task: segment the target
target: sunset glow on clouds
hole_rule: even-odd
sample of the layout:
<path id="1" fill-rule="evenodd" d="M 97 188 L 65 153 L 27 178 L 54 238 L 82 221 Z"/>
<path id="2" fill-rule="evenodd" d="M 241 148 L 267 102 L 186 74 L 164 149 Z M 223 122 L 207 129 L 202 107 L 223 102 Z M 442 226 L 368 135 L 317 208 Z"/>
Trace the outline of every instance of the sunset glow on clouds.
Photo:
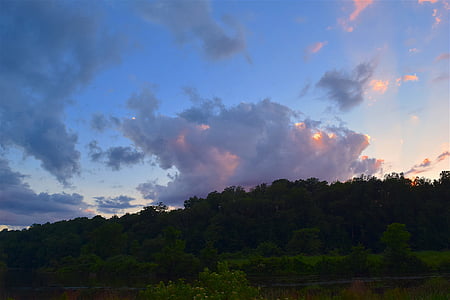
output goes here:
<path id="1" fill-rule="evenodd" d="M 418 1 L 419 4 L 423 4 L 428 2 L 429 3 L 435 3 L 439 1 L 440 0 L 418 0 Z"/>
<path id="2" fill-rule="evenodd" d="M 384 80 L 372 80 L 370 83 L 371 88 L 372 86 L 372 90 L 380 93 L 383 94 L 387 91 L 389 85 L 389 81 L 388 80 L 382 81 Z"/>
<path id="3" fill-rule="evenodd" d="M 27 225 L 83 216 L 124 214 L 161 201 L 174 207 L 182 206 L 184 200 L 232 185 L 248 187 L 282 178 L 293 180 L 314 177 L 327 181 L 344 180 L 363 174 L 382 176 L 392 171 L 436 178 L 442 169 L 450 169 L 449 154 L 449 33 L 448 1 L 265 1 L 120 1 L 19 1 L 1 0 L 0 67 L 0 228 Z"/>
<path id="4" fill-rule="evenodd" d="M 415 75 L 405 75 L 396 79 L 397 85 L 401 85 L 402 82 L 414 81 L 418 81 L 419 80 L 418 76 L 414 74 Z"/>
<path id="5" fill-rule="evenodd" d="M 413 177 L 430 169 L 435 165 L 441 162 L 446 160 L 447 162 L 449 161 L 450 153 L 449 151 L 446 151 L 437 156 L 434 160 L 430 160 L 429 158 L 425 158 L 420 164 L 414 165 L 411 169 L 406 172 L 405 173 L 406 176 L 413 176 Z"/>
<path id="6" fill-rule="evenodd" d="M 355 10 L 353 11 L 349 17 L 350 22 L 351 21 L 354 21 L 364 9 L 368 8 L 366 7 L 373 3 L 373 0 L 353 0 L 355 6 Z"/>
<path id="7" fill-rule="evenodd" d="M 327 41 L 323 41 L 325 42 L 319 42 L 315 43 L 309 47 L 308 48 L 308 52 L 312 53 L 316 53 L 320 51 L 327 43 Z"/>
<path id="8" fill-rule="evenodd" d="M 373 0 L 353 0 L 354 8 L 353 12 L 349 15 L 348 19 L 346 18 L 340 18 L 339 17 L 338 22 L 346 32 L 353 32 L 354 30 L 354 26 L 350 25 L 350 23 L 354 22 L 359 16 L 363 10 L 365 10 L 369 5 L 373 3 Z"/>

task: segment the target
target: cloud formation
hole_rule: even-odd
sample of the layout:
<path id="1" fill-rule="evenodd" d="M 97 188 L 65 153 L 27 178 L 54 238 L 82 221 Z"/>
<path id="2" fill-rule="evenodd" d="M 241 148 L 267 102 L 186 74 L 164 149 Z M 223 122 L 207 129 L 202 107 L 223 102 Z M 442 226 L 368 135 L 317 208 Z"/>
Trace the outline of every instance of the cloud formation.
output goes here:
<path id="1" fill-rule="evenodd" d="M 413 75 L 405 75 L 396 79 L 396 82 L 399 87 L 402 83 L 402 82 L 415 81 L 419 81 L 419 77 L 415 74 Z"/>
<path id="2" fill-rule="evenodd" d="M 12 171 L 5 159 L 0 158 L 0 225 L 25 226 L 35 223 L 39 223 L 52 222 L 64 219 L 69 219 L 77 217 L 90 215 L 87 211 L 88 205 L 83 202 L 83 196 L 75 193 L 71 194 L 62 193 L 54 194 L 43 193 L 37 194 L 22 180 L 26 177 L 18 172 Z"/>
<path id="3" fill-rule="evenodd" d="M 134 200 L 135 200 L 135 198 L 122 195 L 121 195 L 117 197 L 94 197 L 95 201 L 97 205 L 97 210 L 100 212 L 110 214 L 114 214 L 123 212 L 126 209 L 138 207 L 141 205 L 134 205 L 129 203 Z"/>
<path id="4" fill-rule="evenodd" d="M 384 80 L 386 81 L 380 80 L 372 80 L 370 81 L 370 85 L 372 89 L 372 90 L 380 93 L 383 94 L 387 91 L 389 84 L 389 80 Z"/>
<path id="5" fill-rule="evenodd" d="M 329 99 L 335 102 L 341 111 L 347 111 L 364 101 L 364 92 L 368 85 L 373 74 L 375 67 L 373 63 L 362 63 L 357 66 L 354 69 L 350 74 L 343 71 L 332 70 L 325 73 L 316 85 L 316 86 L 325 90 Z"/>
<path id="6" fill-rule="evenodd" d="M 129 146 L 125 147 L 121 146 L 115 147 L 111 147 L 104 151 L 99 147 L 97 141 L 93 141 L 88 144 L 89 152 L 89 156 L 92 161 L 101 162 L 105 163 L 109 167 L 113 170 L 116 171 L 120 170 L 123 166 L 123 165 L 130 166 L 135 164 L 142 163 L 145 156 L 144 152 L 140 152 L 133 148 Z"/>
<path id="7" fill-rule="evenodd" d="M 169 205 L 180 205 L 192 195 L 204 196 L 214 190 L 220 190 L 228 186 L 237 185 L 247 187 L 281 178 L 293 179 L 313 177 L 329 180 L 344 180 L 361 173 L 372 174 L 379 170 L 382 161 L 369 158 L 360 158 L 361 153 L 369 144 L 368 136 L 354 132 L 344 127 L 322 127 L 320 122 L 309 120 L 295 123 L 298 114 L 287 107 L 265 99 L 257 103 L 243 103 L 227 109 L 218 99 L 211 100 L 205 99 L 174 117 L 156 114 L 157 100 L 150 90 L 145 90 L 140 94 L 134 94 L 129 101 L 129 105 L 137 113 L 134 120 L 124 120 L 122 124 L 123 134 L 148 155 L 154 157 L 157 164 L 164 169 L 176 168 L 178 172 L 166 186 L 150 181 L 139 185 L 138 189 L 146 198 L 164 202 Z"/>
<path id="8" fill-rule="evenodd" d="M 328 42 L 326 41 L 322 42 L 317 42 L 309 46 L 305 49 L 305 60 L 309 59 L 309 57 L 313 54 L 318 53 L 324 46 L 328 44 Z"/>
<path id="9" fill-rule="evenodd" d="M 355 10 L 353 11 L 349 17 L 350 22 L 351 21 L 354 21 L 364 9 L 368 8 L 366 7 L 373 3 L 373 0 L 353 0 L 355 6 Z"/>
<path id="10" fill-rule="evenodd" d="M 108 119 L 105 115 L 98 113 L 93 115 L 92 115 L 90 123 L 90 125 L 92 129 L 99 132 L 103 132 L 104 130 L 113 126 L 118 126 L 120 125 L 120 121 L 118 118 L 110 116 Z"/>
<path id="11" fill-rule="evenodd" d="M 44 6 L 40 1 L 2 1 L 0 18 L 3 22 L 0 37 L 1 50 L 0 55 L 0 87 L 3 99 L 0 103 L 0 143 L 2 147 L 16 146 L 23 150 L 24 155 L 32 156 L 41 162 L 42 167 L 53 175 L 63 184 L 68 184 L 68 180 L 80 171 L 79 160 L 80 154 L 76 149 L 77 135 L 69 130 L 63 122 L 63 112 L 71 94 L 90 81 L 99 70 L 118 60 L 122 41 L 100 30 L 98 24 L 98 17 L 92 4 L 86 10 L 88 2 L 79 2 L 75 3 L 55 1 L 47 1 Z"/>
<path id="12" fill-rule="evenodd" d="M 200 42 L 203 51 L 207 58 L 214 60 L 223 59 L 245 50 L 246 45 L 244 31 L 241 25 L 230 17 L 222 17 L 222 24 L 229 28 L 225 29 L 212 16 L 210 4 L 209 0 L 200 0 L 193 2 L 181 0 L 165 1 L 138 1 L 136 6 L 140 14 L 148 21 L 159 24 L 170 30 L 178 43 L 183 44 L 189 42 Z M 228 29 L 234 31 L 233 36 L 227 33 Z"/>
<path id="13" fill-rule="evenodd" d="M 406 177 L 407 176 L 413 176 L 430 170 L 434 168 L 435 165 L 444 160 L 450 157 L 450 153 L 449 151 L 445 151 L 436 157 L 436 159 L 432 161 L 429 158 L 425 158 L 420 164 L 415 165 L 409 170 L 405 172 Z"/>
<path id="14" fill-rule="evenodd" d="M 440 54 L 440 55 L 436 57 L 435 61 L 447 60 L 450 59 L 450 53 L 444 53 Z"/>
<path id="15" fill-rule="evenodd" d="M 348 32 L 353 32 L 354 28 L 354 26 L 350 25 L 349 24 L 356 21 L 357 17 L 358 18 L 362 11 L 366 9 L 369 5 L 373 3 L 373 0 L 353 0 L 354 5 L 355 7 L 353 11 L 348 18 L 342 18 L 338 19 L 339 26 L 340 24 L 344 30 Z"/>
<path id="16" fill-rule="evenodd" d="M 440 0 L 418 0 L 419 5 L 420 4 L 423 4 L 429 2 L 427 3 L 432 3 L 432 4 L 437 2 Z"/>

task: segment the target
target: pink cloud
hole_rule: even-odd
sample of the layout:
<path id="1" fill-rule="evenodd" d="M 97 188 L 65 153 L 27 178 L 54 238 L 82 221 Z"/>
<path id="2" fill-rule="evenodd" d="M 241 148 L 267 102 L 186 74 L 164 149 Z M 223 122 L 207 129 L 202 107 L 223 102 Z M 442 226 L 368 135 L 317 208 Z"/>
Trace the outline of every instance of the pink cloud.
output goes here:
<path id="1" fill-rule="evenodd" d="M 281 178 L 292 180 L 303 178 L 315 177 L 327 180 L 345 180 L 362 173 L 373 174 L 379 171 L 382 161 L 374 158 L 361 157 L 362 152 L 368 147 L 370 142 L 368 136 L 350 130 L 344 127 L 336 127 L 322 126 L 320 122 L 309 120 L 293 122 L 296 113 L 286 106 L 267 100 L 254 103 L 243 103 L 227 108 L 218 100 L 205 99 L 175 116 L 168 116 L 156 113 L 157 105 L 151 92 L 145 90 L 139 95 L 134 95 L 128 102 L 130 108 L 136 112 L 136 120 L 124 119 L 121 130 L 125 136 L 150 157 L 155 157 L 155 163 L 163 169 L 176 169 L 177 173 L 167 185 L 160 185 L 149 178 L 148 182 L 140 184 L 138 188 L 145 198 L 155 201 L 162 201 L 168 205 L 181 205 L 183 201 L 194 195 L 202 197 L 214 190 L 221 190 L 228 186 L 237 185 L 247 187 Z"/>
<path id="2" fill-rule="evenodd" d="M 418 81 L 419 79 L 417 75 L 404 75 L 402 78 L 403 82 L 412 81 Z"/>
<path id="3" fill-rule="evenodd" d="M 362 11 L 366 9 L 369 5 L 373 3 L 373 0 L 353 0 L 353 1 L 355 8 L 348 18 L 339 18 L 338 20 L 338 24 L 347 32 L 353 32 L 354 30 L 354 26 L 349 23 L 356 21 L 355 20 L 358 18 Z"/>
<path id="4" fill-rule="evenodd" d="M 440 54 L 440 55 L 436 57 L 435 61 L 447 60 L 450 59 L 450 53 L 444 53 Z"/>
<path id="5" fill-rule="evenodd" d="M 372 87 L 372 90 L 380 93 L 383 94 L 387 91 L 389 85 L 389 81 L 387 79 L 386 81 L 380 80 L 372 80 L 369 85 Z"/>
<path id="6" fill-rule="evenodd" d="M 427 2 L 432 3 L 432 4 L 438 2 L 438 0 L 418 0 L 419 5 L 420 4 L 423 4 Z"/>
<path id="7" fill-rule="evenodd" d="M 414 165 L 411 169 L 406 172 L 405 171 L 405 175 L 416 175 L 430 170 L 434 168 L 435 165 L 444 160 L 450 157 L 450 151 L 446 151 L 437 156 L 437 158 L 433 161 L 428 158 L 426 158 L 419 164 Z"/>
<path id="8" fill-rule="evenodd" d="M 325 45 L 327 45 L 328 42 L 326 41 L 322 42 L 318 42 L 313 44 L 308 47 L 308 52 L 311 53 L 316 53 L 320 51 Z"/>
<path id="9" fill-rule="evenodd" d="M 418 81 L 419 80 L 418 76 L 414 74 L 415 75 L 405 75 L 401 77 L 396 79 L 396 82 L 398 86 L 400 86 L 402 82 L 414 81 Z"/>
<path id="10" fill-rule="evenodd" d="M 353 1 L 355 5 L 355 9 L 352 13 L 349 18 L 350 21 L 354 21 L 365 8 L 369 5 L 373 3 L 373 0 L 353 0 Z"/>

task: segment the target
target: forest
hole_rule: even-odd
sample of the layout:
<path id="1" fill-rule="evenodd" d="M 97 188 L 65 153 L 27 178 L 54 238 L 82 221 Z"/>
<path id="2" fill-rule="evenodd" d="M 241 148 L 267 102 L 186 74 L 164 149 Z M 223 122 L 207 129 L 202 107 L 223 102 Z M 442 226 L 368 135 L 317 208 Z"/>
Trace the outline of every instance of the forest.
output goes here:
<path id="1" fill-rule="evenodd" d="M 121 286 L 141 286 L 146 284 L 178 279 L 195 280 L 205 268 L 216 272 L 218 262 L 225 262 L 230 269 L 243 271 L 247 274 L 272 275 L 312 274 L 341 277 L 359 275 L 410 274 L 429 272 L 450 272 L 449 256 L 432 266 L 415 254 L 421 251 L 442 251 L 448 254 L 450 247 L 450 171 L 442 171 L 439 179 L 433 180 L 418 177 L 412 180 L 393 172 L 382 179 L 362 175 L 349 181 L 328 183 L 314 178 L 292 181 L 281 179 L 268 184 L 260 184 L 247 191 L 241 187 L 231 186 L 220 192 L 211 192 L 204 198 L 192 197 L 184 201 L 184 208 L 170 210 L 162 203 L 144 208 L 140 212 L 107 219 L 99 216 L 35 225 L 23 230 L 4 230 L 0 232 L 0 280 L 12 282 L 16 270 L 33 272 L 44 271 L 54 274 L 60 284 L 105 284 Z M 4 276 L 7 271 L 12 275 Z"/>

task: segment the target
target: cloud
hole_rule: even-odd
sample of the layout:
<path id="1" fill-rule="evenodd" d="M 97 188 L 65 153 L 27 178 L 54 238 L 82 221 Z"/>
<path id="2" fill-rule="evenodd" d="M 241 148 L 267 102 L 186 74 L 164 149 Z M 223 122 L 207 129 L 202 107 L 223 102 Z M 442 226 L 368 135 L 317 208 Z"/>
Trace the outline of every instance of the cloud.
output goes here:
<path id="1" fill-rule="evenodd" d="M 438 16 L 438 11 L 437 9 L 433 9 L 432 17 L 433 16 L 435 20 L 435 24 L 434 22 L 433 27 L 435 27 L 441 23 L 442 19 L 442 15 L 440 13 Z"/>
<path id="2" fill-rule="evenodd" d="M 418 81 L 419 80 L 418 76 L 414 74 L 415 75 L 405 75 L 396 79 L 397 85 L 399 85 L 400 86 L 402 82 L 414 81 Z"/>
<path id="3" fill-rule="evenodd" d="M 311 45 L 307 48 L 307 51 L 310 53 L 316 53 L 320 51 L 324 46 L 328 44 L 328 42 L 326 41 L 322 42 L 317 42 Z"/>
<path id="4" fill-rule="evenodd" d="M 373 63 L 361 63 L 350 73 L 334 70 L 326 72 L 319 81 L 316 86 L 325 90 L 329 99 L 335 102 L 342 111 L 347 111 L 364 101 L 364 92 L 373 74 L 375 67 Z"/>
<path id="5" fill-rule="evenodd" d="M 134 205 L 129 203 L 132 201 L 136 199 L 131 197 L 130 197 L 122 195 L 121 196 L 115 197 L 94 197 L 99 212 L 110 214 L 115 214 L 119 212 L 123 212 L 123 210 L 131 208 L 139 207 L 141 205 Z"/>
<path id="6" fill-rule="evenodd" d="M 322 42 L 317 42 L 309 46 L 305 49 L 305 60 L 309 59 L 309 57 L 313 54 L 318 53 L 324 46 L 328 44 L 328 42 L 326 41 Z"/>
<path id="7" fill-rule="evenodd" d="M 175 168 L 177 172 L 166 186 L 151 180 L 139 185 L 138 189 L 145 198 L 163 202 L 169 205 L 182 205 L 183 201 L 194 195 L 204 196 L 209 192 L 233 185 L 239 185 L 247 187 L 281 178 L 293 179 L 313 177 L 329 180 L 346 179 L 361 173 L 372 174 L 379 169 L 381 162 L 374 159 L 361 159 L 360 155 L 369 144 L 368 136 L 354 132 L 344 127 L 323 127 L 320 122 L 310 120 L 294 123 L 299 114 L 287 107 L 269 100 L 265 100 L 255 103 L 242 103 L 233 107 L 226 108 L 219 99 L 204 99 L 176 116 L 169 116 L 158 114 L 154 105 L 151 113 L 143 103 L 153 103 L 156 97 L 144 89 L 143 95 L 135 94 L 130 98 L 137 116 L 135 120 L 124 120 L 122 124 L 123 134 L 148 155 L 154 157 L 157 164 L 164 169 Z M 138 105 L 134 99 L 140 99 L 143 105 Z"/>
<path id="8" fill-rule="evenodd" d="M 90 207 L 83 201 L 83 196 L 75 193 L 71 194 L 61 193 L 54 194 L 42 193 L 38 194 L 33 191 L 23 180 L 25 176 L 17 172 L 12 171 L 5 159 L 0 158 L 0 222 L 2 225 L 21 226 L 27 226 L 36 223 L 52 222 L 65 219 L 69 219 L 81 216 L 91 215 L 85 211 Z"/>
<path id="9" fill-rule="evenodd" d="M 428 158 L 426 158 L 419 164 L 415 165 L 409 170 L 405 172 L 405 175 L 408 175 L 413 176 L 430 170 L 434 168 L 436 164 L 450 157 L 450 151 L 446 151 L 438 155 L 434 161 L 432 161 Z"/>
<path id="10" fill-rule="evenodd" d="M 436 57 L 435 61 L 447 60 L 450 59 L 450 53 L 444 53 L 440 54 L 440 55 Z"/>
<path id="11" fill-rule="evenodd" d="M 18 147 L 27 155 L 32 156 L 41 162 L 42 167 L 53 175 L 63 184 L 68 184 L 68 180 L 80 171 L 79 160 L 80 154 L 75 148 L 77 141 L 77 135 L 69 130 L 63 122 L 64 109 L 69 102 L 70 95 L 90 81 L 97 72 L 108 65 L 118 61 L 123 40 L 99 30 L 98 17 L 95 13 L 94 5 L 89 5 L 89 12 L 86 4 L 91 2 L 71 2 L 47 1 L 44 6 L 40 1 L 2 1 L 2 8 L 0 12 L 0 18 L 3 22 L 0 37 L 1 50 L 0 55 L 0 86 L 3 101 L 0 101 L 0 143 L 2 147 Z"/>
<path id="12" fill-rule="evenodd" d="M 112 126 L 118 126 L 120 125 L 120 121 L 119 119 L 115 117 L 111 117 L 107 118 L 105 115 L 97 113 L 97 114 L 92 115 L 90 123 L 91 128 L 96 131 L 101 132 L 102 132 L 106 129 Z"/>
<path id="13" fill-rule="evenodd" d="M 353 0 L 355 6 L 355 10 L 353 11 L 349 17 L 349 20 L 352 21 L 356 20 L 356 19 L 363 10 L 368 6 L 373 3 L 373 0 Z"/>
<path id="14" fill-rule="evenodd" d="M 418 0 L 419 5 L 420 4 L 423 4 L 427 2 L 429 3 L 433 3 L 432 4 L 437 2 L 440 0 Z"/>
<path id="15" fill-rule="evenodd" d="M 181 0 L 165 1 L 138 1 L 136 5 L 137 9 L 145 20 L 162 25 L 171 31 L 178 43 L 183 44 L 189 42 L 199 42 L 206 57 L 213 60 L 223 59 L 245 50 L 246 46 L 244 31 L 241 25 L 230 17 L 222 17 L 222 24 L 229 28 L 225 28 L 221 25 L 213 18 L 209 1 L 205 0 L 201 0 L 193 2 Z M 228 34 L 228 29 L 232 30 L 234 34 Z"/>
<path id="16" fill-rule="evenodd" d="M 304 97 L 308 92 L 311 86 L 310 82 L 309 84 L 308 82 L 302 89 L 300 92 L 299 97 L 300 98 Z"/>
<path id="17" fill-rule="evenodd" d="M 450 76 L 447 72 L 446 74 L 442 74 L 434 78 L 433 78 L 432 82 L 436 83 L 441 82 L 448 82 L 450 78 Z"/>
<path id="18" fill-rule="evenodd" d="M 140 152 L 133 148 L 128 146 L 126 147 L 121 146 L 115 147 L 111 147 L 104 152 L 98 145 L 97 141 L 93 141 L 88 144 L 90 160 L 98 162 L 104 162 L 107 166 L 116 171 L 122 169 L 123 165 L 130 166 L 135 164 L 142 163 L 145 156 L 144 152 Z"/>
<path id="19" fill-rule="evenodd" d="M 345 31 L 349 32 L 353 32 L 354 30 L 354 26 L 349 25 L 349 23 L 354 22 L 358 18 L 362 11 L 366 9 L 369 5 L 373 3 L 373 0 L 353 0 L 353 1 L 355 8 L 348 18 L 342 18 L 338 19 L 338 22 Z"/>
<path id="20" fill-rule="evenodd" d="M 369 84 L 372 88 L 372 90 L 380 93 L 383 94 L 387 91 L 389 85 L 389 81 L 387 79 L 386 81 L 380 80 L 371 80 L 370 84 Z"/>

